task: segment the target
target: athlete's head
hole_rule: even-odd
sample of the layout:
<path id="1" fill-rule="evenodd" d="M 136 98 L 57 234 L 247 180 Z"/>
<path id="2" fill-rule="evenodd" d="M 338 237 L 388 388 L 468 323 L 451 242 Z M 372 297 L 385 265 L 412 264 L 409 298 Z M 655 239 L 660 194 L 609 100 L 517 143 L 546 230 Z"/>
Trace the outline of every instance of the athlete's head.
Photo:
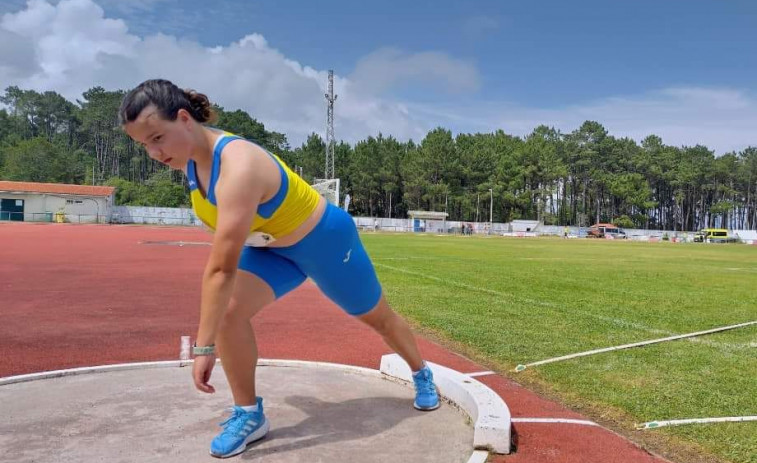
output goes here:
<path id="1" fill-rule="evenodd" d="M 214 121 L 216 115 L 207 97 L 203 94 L 190 90 L 181 89 L 168 80 L 155 79 L 145 81 L 125 95 L 119 110 L 120 122 L 130 137 L 144 146 L 149 156 L 174 168 L 180 168 L 186 165 L 197 139 L 199 125 L 205 123 Z"/>

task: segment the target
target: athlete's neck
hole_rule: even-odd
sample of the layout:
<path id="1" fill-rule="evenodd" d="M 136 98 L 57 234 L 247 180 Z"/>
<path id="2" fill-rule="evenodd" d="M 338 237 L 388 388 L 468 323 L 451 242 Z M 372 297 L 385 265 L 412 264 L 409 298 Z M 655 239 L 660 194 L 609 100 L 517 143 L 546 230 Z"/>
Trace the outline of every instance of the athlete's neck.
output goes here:
<path id="1" fill-rule="evenodd" d="M 196 134 L 194 148 L 189 157 L 194 160 L 197 166 L 203 169 L 209 168 L 212 164 L 213 158 L 213 152 L 216 140 L 224 134 L 220 131 L 202 126 L 199 126 L 199 130 Z"/>

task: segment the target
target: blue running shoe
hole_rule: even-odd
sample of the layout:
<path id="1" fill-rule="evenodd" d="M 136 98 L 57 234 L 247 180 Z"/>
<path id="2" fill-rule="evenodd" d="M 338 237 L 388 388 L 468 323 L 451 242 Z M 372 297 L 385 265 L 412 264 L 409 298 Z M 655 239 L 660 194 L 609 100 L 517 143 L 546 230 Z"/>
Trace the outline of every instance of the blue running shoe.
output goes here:
<path id="1" fill-rule="evenodd" d="M 439 408 L 440 404 L 438 392 L 433 380 L 433 374 L 430 368 L 424 365 L 423 369 L 418 372 L 413 374 L 413 379 L 416 391 L 416 397 L 414 403 L 414 407 L 419 410 L 426 411 L 430 411 Z"/>
<path id="2" fill-rule="evenodd" d="M 241 453 L 246 449 L 247 445 L 264 437 L 267 433 L 269 429 L 269 422 L 264 415 L 263 409 L 262 398 L 257 397 L 257 403 L 258 411 L 252 412 L 248 412 L 239 406 L 235 406 L 231 409 L 232 415 L 220 425 L 224 426 L 224 430 L 212 440 L 210 450 L 210 455 L 219 458 L 227 458 Z"/>

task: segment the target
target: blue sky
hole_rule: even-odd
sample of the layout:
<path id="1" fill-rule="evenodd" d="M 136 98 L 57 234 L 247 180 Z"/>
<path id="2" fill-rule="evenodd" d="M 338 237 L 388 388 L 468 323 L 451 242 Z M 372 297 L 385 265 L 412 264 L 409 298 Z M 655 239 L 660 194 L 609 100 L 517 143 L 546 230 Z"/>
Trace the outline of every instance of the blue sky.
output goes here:
<path id="1" fill-rule="evenodd" d="M 472 96 L 480 98 L 502 98 L 525 104 L 546 105 L 573 103 L 601 97 L 642 92 L 646 90 L 682 85 L 743 87 L 757 91 L 757 1 L 678 0 L 668 1 L 493 1 L 397 1 L 363 2 L 351 0 L 314 1 L 222 1 L 213 2 L 185 1 L 180 6 L 171 2 L 155 3 L 146 22 L 143 9 L 135 12 L 127 22 L 141 32 L 159 31 L 195 39 L 208 46 L 228 44 L 251 32 L 258 32 L 285 55 L 319 69 L 333 69 L 344 76 L 352 72 L 358 59 L 377 48 L 392 47 L 409 51 L 441 51 L 476 64 L 481 74 L 481 88 Z M 199 20 L 159 27 L 163 6 L 177 16 L 180 9 L 206 10 L 211 22 L 203 30 Z M 213 21 L 214 11 L 222 19 Z"/>
<path id="2" fill-rule="evenodd" d="M 342 137 L 353 140 L 368 136 L 376 128 L 402 138 L 415 137 L 438 124 L 457 131 L 483 131 L 501 128 L 513 133 L 525 133 L 541 122 L 569 131 L 575 129 L 584 117 L 596 119 L 616 135 L 640 138 L 654 130 L 668 143 L 677 145 L 703 143 L 721 152 L 757 144 L 757 136 L 751 135 L 757 121 L 757 1 L 672 0 L 668 1 L 458 1 L 325 1 L 224 0 L 205 2 L 193 0 L 63 0 L 46 2 L 62 11 L 64 2 L 101 7 L 103 20 L 122 20 L 128 36 L 143 42 L 159 33 L 176 39 L 176 47 L 217 47 L 230 61 L 235 43 L 255 34 L 257 48 L 301 67 L 299 75 L 318 80 L 330 68 L 340 77 L 336 91 L 344 91 L 341 117 L 363 118 L 362 125 L 342 119 Z M 225 106 L 242 106 L 264 122 L 270 112 L 270 122 L 295 141 L 309 131 L 323 132 L 313 107 L 312 129 L 299 114 L 288 128 L 287 115 L 260 102 L 240 101 L 240 96 L 257 93 L 253 87 L 234 95 L 220 89 Z M 30 2 L 7 0 L 0 3 L 0 13 L 17 14 L 23 10 L 41 9 L 42 0 Z M 278 70 L 268 57 L 245 71 L 257 74 L 267 64 Z M 58 78 L 39 79 L 30 82 L 63 85 Z M 406 118 L 402 124 L 387 123 L 392 113 Z M 6 15 L 6 29 L 20 31 Z M 198 87 L 183 73 L 178 79 Z M 284 98 L 281 103 L 296 106 L 298 101 Z M 373 106 L 380 114 L 369 115 L 366 108 Z M 415 128 L 410 131 L 400 129 L 409 124 Z M 149 77 L 150 68 L 141 71 Z"/>

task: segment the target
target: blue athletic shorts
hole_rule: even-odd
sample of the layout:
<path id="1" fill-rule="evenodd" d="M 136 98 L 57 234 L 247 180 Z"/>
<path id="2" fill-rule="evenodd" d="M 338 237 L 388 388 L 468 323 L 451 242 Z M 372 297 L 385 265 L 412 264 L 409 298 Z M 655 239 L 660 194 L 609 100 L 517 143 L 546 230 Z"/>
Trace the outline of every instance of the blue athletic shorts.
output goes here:
<path id="1" fill-rule="evenodd" d="M 258 276 L 271 286 L 277 299 L 299 286 L 307 277 L 311 278 L 326 296 L 348 313 L 352 315 L 363 315 L 377 305 L 382 291 L 373 266 L 360 240 L 354 221 L 348 213 L 329 203 L 321 219 L 314 229 L 299 242 L 291 246 L 279 248 L 269 247 L 244 247 L 240 257 L 238 268 Z"/>

